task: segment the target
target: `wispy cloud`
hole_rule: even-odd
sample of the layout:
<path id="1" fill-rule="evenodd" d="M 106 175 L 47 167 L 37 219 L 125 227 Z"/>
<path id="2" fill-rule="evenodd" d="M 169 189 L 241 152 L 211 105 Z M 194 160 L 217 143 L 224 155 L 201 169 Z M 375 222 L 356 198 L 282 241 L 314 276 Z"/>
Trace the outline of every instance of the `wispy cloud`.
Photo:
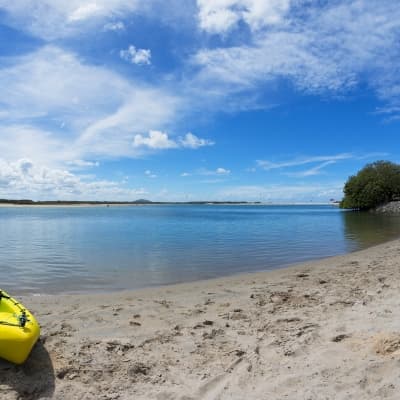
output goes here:
<path id="1" fill-rule="evenodd" d="M 297 90 L 314 94 L 327 93 L 334 95 L 347 92 L 361 84 L 365 84 L 374 89 L 379 98 L 386 102 L 395 112 L 400 103 L 400 82 L 396 67 L 400 54 L 398 43 L 398 34 L 400 27 L 400 9 L 396 0 L 344 1 L 325 2 L 293 1 L 268 2 L 244 0 L 220 2 L 199 1 L 199 27 L 211 32 L 224 34 L 241 20 L 247 23 L 253 33 L 249 42 L 209 49 L 200 49 L 193 58 L 194 64 L 202 68 L 197 78 L 200 82 L 211 82 L 222 91 L 232 93 L 257 89 L 261 84 L 268 85 L 273 90 L 272 82 L 281 79 L 289 80 Z M 275 23 L 272 27 L 267 19 L 248 19 L 254 8 L 256 16 L 276 14 Z M 261 4 L 265 4 L 265 9 L 260 11 Z"/>
<path id="2" fill-rule="evenodd" d="M 351 159 L 355 157 L 352 153 L 341 153 L 341 154 L 326 156 L 316 156 L 300 158 L 297 158 L 280 162 L 273 162 L 266 160 L 257 160 L 257 165 L 265 170 L 280 169 L 292 167 L 300 166 L 308 164 L 322 162 L 322 168 L 335 162 L 340 160 L 344 160 Z"/>
<path id="3" fill-rule="evenodd" d="M 226 176 L 231 174 L 231 171 L 228 169 L 220 167 L 219 167 L 214 170 L 211 170 L 203 168 L 198 170 L 197 169 L 197 174 L 202 175 L 209 175 L 207 176 L 213 175 Z"/>
<path id="4" fill-rule="evenodd" d="M 75 168 L 79 169 L 81 168 L 85 169 L 89 167 L 96 167 L 100 166 L 100 163 L 97 161 L 78 160 L 73 160 L 71 161 L 67 161 L 67 165 L 71 166 L 71 168 Z"/>
<path id="5" fill-rule="evenodd" d="M 128 20 L 136 15 L 150 16 L 152 19 L 157 18 L 165 24 L 170 24 L 175 26 L 177 21 L 181 23 L 190 16 L 194 15 L 196 8 L 194 1 L 171 0 L 167 2 L 163 0 L 66 0 L 20 0 L 16 1 L 0 0 L 0 7 L 3 12 L 2 21 L 14 27 L 21 27 L 32 35 L 47 41 L 56 41 L 61 38 L 75 37 L 103 27 L 108 23 L 110 28 L 115 21 Z"/>
<path id="6" fill-rule="evenodd" d="M 359 160 L 374 159 L 376 160 L 385 157 L 387 157 L 391 154 L 388 152 L 372 152 L 368 153 L 355 155 L 355 159 Z"/>
<path id="7" fill-rule="evenodd" d="M 157 178 L 157 175 L 155 174 L 150 170 L 146 170 L 145 172 L 145 176 L 147 176 L 149 178 Z"/>
<path id="8" fill-rule="evenodd" d="M 345 161 L 370 160 L 376 160 L 389 155 L 387 152 L 372 152 L 368 153 L 342 153 L 334 155 L 313 156 L 303 157 L 298 157 L 291 159 L 282 161 L 274 162 L 267 160 L 257 160 L 256 163 L 258 167 L 265 171 L 280 170 L 284 170 L 281 174 L 291 177 L 310 177 L 323 174 L 326 167 Z M 299 171 L 297 168 L 303 166 L 317 164 L 307 169 Z M 255 172 L 256 168 L 248 168 L 247 172 Z"/>
<path id="9" fill-rule="evenodd" d="M 125 29 L 125 25 L 122 21 L 118 21 L 116 22 L 111 22 L 107 23 L 103 26 L 103 30 L 106 31 L 115 31 L 113 32 L 120 31 L 124 31 Z"/>
<path id="10" fill-rule="evenodd" d="M 46 158 L 63 162 L 97 158 L 134 157 L 140 154 L 146 149 L 164 149 L 181 147 L 193 149 L 213 145 L 212 141 L 200 138 L 191 133 L 175 139 L 158 130 L 158 126 L 169 126 L 175 121 L 182 99 L 173 94 L 167 89 L 146 85 L 122 77 L 102 67 L 88 65 L 84 63 L 74 54 L 53 46 L 47 46 L 36 52 L 14 59 L 13 65 L 0 69 L 0 84 L 2 88 L 2 100 L 0 106 L 0 112 L 4 115 L 0 124 L 2 131 L 0 139 L 0 147 L 11 149 L 6 154 L 14 154 L 14 159 L 28 157 L 42 161 Z M 34 143 L 26 155 L 28 147 L 23 143 L 24 138 Z M 42 127 L 43 118 L 49 121 L 47 131 Z M 141 132 L 151 132 L 146 135 Z"/>
<path id="11" fill-rule="evenodd" d="M 283 174 L 289 177 L 310 177 L 322 174 L 325 168 L 329 166 L 344 161 L 369 160 L 375 160 L 390 155 L 386 152 L 371 152 L 369 153 L 342 153 L 334 155 L 313 156 L 303 157 L 298 157 L 291 159 L 282 161 L 274 162 L 267 160 L 257 160 L 256 163 L 258 167 L 265 171 L 280 170 L 284 170 Z M 297 167 L 306 166 L 304 165 L 317 164 L 307 169 L 299 171 Z M 256 169 L 248 169 L 248 172 L 254 172 Z M 288 168 L 291 171 L 287 171 Z"/>
<path id="12" fill-rule="evenodd" d="M 319 175 L 321 174 L 323 169 L 330 165 L 334 164 L 337 162 L 334 160 L 330 160 L 325 162 L 324 162 L 314 167 L 308 169 L 304 171 L 295 172 L 287 173 L 286 175 L 293 177 L 307 177 Z"/>
<path id="13" fill-rule="evenodd" d="M 199 183 L 204 184 L 218 184 L 224 182 L 224 180 L 223 179 L 215 178 L 213 179 L 203 179 L 199 181 Z"/>
<path id="14" fill-rule="evenodd" d="M 16 2 L 11 2 L 7 0 L 0 0 L 0 6 L 6 13 L 6 21 L 12 25 L 25 25 L 24 28 L 34 35 L 49 41 L 61 38 L 75 35 L 92 28 L 110 19 L 145 8 L 138 0 L 98 0 L 94 1 L 72 0 L 20 0 Z"/>
<path id="15" fill-rule="evenodd" d="M 185 172 L 181 173 L 180 177 L 199 176 L 216 176 L 221 177 L 217 179 L 205 180 L 200 181 L 203 183 L 215 183 L 224 181 L 221 178 L 231 175 L 231 170 L 225 168 L 219 167 L 217 168 L 212 170 L 205 168 L 201 168 L 191 172 Z"/>
<path id="16" fill-rule="evenodd" d="M 204 0 L 189 2 L 174 0 L 172 7 L 159 0 L 141 2 L 137 0 L 100 0 L 85 2 L 81 0 L 22 0 L 15 2 L 0 0 L 0 6 L 5 12 L 4 20 L 11 25 L 27 31 L 48 41 L 75 35 L 102 27 L 117 31 L 125 26 L 123 20 L 135 15 L 144 15 L 162 19 L 177 30 L 177 20 L 185 13 L 193 27 L 197 21 L 198 28 L 207 33 L 222 36 L 219 47 L 200 47 L 185 63 L 183 79 L 181 72 L 172 78 L 178 91 L 185 92 L 187 103 L 211 107 L 215 111 L 263 107 L 269 107 L 265 100 L 275 87 L 274 83 L 283 79 L 289 81 L 297 91 L 315 94 L 342 95 L 362 85 L 372 89 L 385 104 L 384 109 L 388 119 L 395 119 L 400 105 L 400 81 L 396 67 L 400 54 L 398 43 L 398 34 L 400 27 L 400 11 L 397 0 L 339 0 L 335 1 L 283 0 L 226 0 L 222 1 Z M 151 62 L 149 50 L 132 47 L 122 50 L 122 55 L 131 62 L 144 65 Z M 261 88 L 268 96 L 261 96 Z M 261 105 L 259 97 L 265 99 Z"/>

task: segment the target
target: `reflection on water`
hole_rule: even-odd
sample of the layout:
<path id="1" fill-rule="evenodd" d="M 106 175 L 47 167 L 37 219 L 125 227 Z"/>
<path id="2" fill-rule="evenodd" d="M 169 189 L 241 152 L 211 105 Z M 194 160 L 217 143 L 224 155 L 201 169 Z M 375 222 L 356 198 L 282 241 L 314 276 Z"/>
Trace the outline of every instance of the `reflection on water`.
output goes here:
<path id="1" fill-rule="evenodd" d="M 32 207 L 0 208 L 0 271 L 2 275 L 2 287 L 13 292 L 27 293 L 89 291 L 128 289 L 215 277 L 238 273 L 278 268 L 293 263 L 340 254 L 369 246 L 398 236 L 400 229 L 400 218 L 362 213 L 344 212 L 332 206 L 145 206 L 141 207 L 118 207 L 38 208 Z"/>
<path id="2" fill-rule="evenodd" d="M 389 239 L 393 239 L 399 236 L 400 230 L 400 216 L 376 214 L 367 212 L 360 212 L 344 211 L 342 214 L 344 221 L 345 237 L 349 244 L 349 250 L 351 251 L 381 243 Z"/>

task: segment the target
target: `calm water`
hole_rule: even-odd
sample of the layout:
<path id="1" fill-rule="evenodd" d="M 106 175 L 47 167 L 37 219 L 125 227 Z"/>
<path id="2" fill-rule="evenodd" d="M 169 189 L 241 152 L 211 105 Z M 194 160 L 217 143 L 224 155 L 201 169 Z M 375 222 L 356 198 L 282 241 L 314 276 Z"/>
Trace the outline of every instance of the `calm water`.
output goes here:
<path id="1" fill-rule="evenodd" d="M 57 208 L 0 208 L 0 269 L 3 277 L 1 287 L 14 292 L 43 293 L 129 289 L 222 276 L 238 273 L 278 268 L 292 263 L 345 253 L 400 236 L 400 218 L 347 212 L 328 206 L 184 206 L 101 207 Z"/>

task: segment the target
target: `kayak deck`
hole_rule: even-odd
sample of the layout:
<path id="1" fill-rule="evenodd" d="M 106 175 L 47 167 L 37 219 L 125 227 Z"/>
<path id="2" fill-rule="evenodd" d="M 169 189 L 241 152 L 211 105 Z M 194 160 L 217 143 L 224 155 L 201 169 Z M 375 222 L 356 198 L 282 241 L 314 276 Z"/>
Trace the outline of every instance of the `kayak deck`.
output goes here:
<path id="1" fill-rule="evenodd" d="M 40 335 L 40 328 L 34 316 L 21 304 L 4 292 L 0 290 L 0 357 L 16 364 L 22 364 L 27 358 Z"/>

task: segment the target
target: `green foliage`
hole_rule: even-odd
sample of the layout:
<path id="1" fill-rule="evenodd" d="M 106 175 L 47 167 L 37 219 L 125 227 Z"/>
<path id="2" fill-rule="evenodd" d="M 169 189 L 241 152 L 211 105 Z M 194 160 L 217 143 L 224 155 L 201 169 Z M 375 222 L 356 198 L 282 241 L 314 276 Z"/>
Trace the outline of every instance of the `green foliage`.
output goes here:
<path id="1" fill-rule="evenodd" d="M 340 204 L 340 208 L 346 208 L 362 210 L 367 210 L 396 199 L 400 198 L 400 165 L 387 161 L 378 161 L 367 165 L 362 169 L 356 175 L 349 177 L 344 187 L 344 197 Z"/>

